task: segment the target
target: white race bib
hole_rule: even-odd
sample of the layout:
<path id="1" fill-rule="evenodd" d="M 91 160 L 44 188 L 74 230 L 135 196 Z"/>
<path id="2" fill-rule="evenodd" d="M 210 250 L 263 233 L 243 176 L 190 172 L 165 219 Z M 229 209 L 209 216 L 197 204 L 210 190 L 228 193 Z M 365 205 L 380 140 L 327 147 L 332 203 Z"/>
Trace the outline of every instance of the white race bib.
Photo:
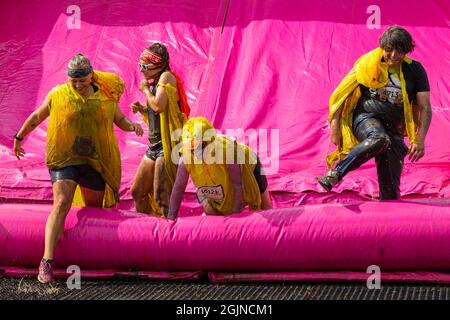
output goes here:
<path id="1" fill-rule="evenodd" d="M 196 194 L 198 199 L 199 203 L 202 203 L 207 197 L 207 199 L 216 200 L 223 200 L 224 198 L 224 191 L 222 185 L 219 185 L 215 186 L 207 186 L 199 187 Z"/>

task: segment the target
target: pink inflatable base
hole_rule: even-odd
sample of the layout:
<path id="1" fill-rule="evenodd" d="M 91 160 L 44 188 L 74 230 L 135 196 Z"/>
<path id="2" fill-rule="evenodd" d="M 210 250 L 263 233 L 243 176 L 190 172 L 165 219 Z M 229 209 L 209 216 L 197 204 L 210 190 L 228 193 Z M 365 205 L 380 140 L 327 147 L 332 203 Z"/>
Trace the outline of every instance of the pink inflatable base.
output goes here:
<path id="1" fill-rule="evenodd" d="M 137 279 L 135 278 L 154 280 L 196 280 L 201 276 L 202 272 L 165 272 L 159 271 L 155 272 L 149 271 L 128 271 L 106 270 L 80 270 L 80 274 L 81 278 L 86 279 Z M 7 266 L 0 266 L 0 276 L 17 277 L 36 277 L 39 272 L 36 268 L 13 267 Z M 55 278 L 66 278 L 72 275 L 72 271 L 65 269 L 54 269 L 54 274 Z"/>
<path id="2" fill-rule="evenodd" d="M 377 265 L 384 276 L 394 272 L 407 272 L 406 281 L 449 281 L 446 277 L 436 275 L 450 270 L 450 218 L 450 199 L 424 199 L 419 200 L 383 202 L 373 201 L 338 204 L 320 204 L 274 209 L 252 213 L 245 212 L 227 217 L 215 216 L 187 216 L 179 218 L 174 222 L 125 210 L 74 207 L 68 215 L 63 236 L 55 254 L 56 266 L 64 271 L 70 265 L 77 265 L 91 277 L 112 276 L 117 273 L 142 275 L 160 279 L 190 278 L 200 271 L 218 273 L 211 280 L 221 282 L 234 281 L 307 280 L 359 280 L 367 278 L 366 271 L 368 266 Z M 32 204 L 1 204 L 0 209 L 0 264 L 5 271 L 12 267 L 17 275 L 23 274 L 20 268 L 36 268 L 43 253 L 45 221 L 52 206 Z M 402 276 L 389 276 L 396 281 L 402 281 Z M 104 270 L 97 274 L 88 270 Z M 221 274 L 238 274 L 231 277 Z"/>
<path id="3" fill-rule="evenodd" d="M 329 97 L 359 56 L 378 46 L 378 38 L 387 27 L 398 23 L 410 31 L 417 46 L 410 56 L 422 63 L 428 73 L 433 119 L 427 136 L 425 157 L 415 164 L 405 159 L 401 188 L 402 196 L 417 195 L 450 197 L 450 130 L 450 103 L 449 51 L 442 40 L 450 37 L 448 1 L 379 0 L 375 6 L 372 0 L 339 0 L 304 2 L 293 0 L 247 0 L 168 0 L 161 2 L 110 0 L 106 2 L 86 0 L 72 2 L 47 0 L 2 2 L 3 22 L 0 37 L 2 64 L 9 67 L 0 69 L 0 111 L 2 118 L 0 129 L 0 199 L 52 200 L 51 184 L 45 161 L 46 131 L 47 121 L 25 138 L 23 145 L 27 155 L 19 162 L 12 152 L 13 136 L 31 112 L 38 106 L 53 87 L 67 80 L 65 67 L 74 53 L 81 52 L 90 58 L 95 69 L 117 73 L 124 79 L 126 86 L 119 107 L 131 119 L 143 124 L 146 134 L 142 137 L 116 129 L 122 161 L 122 178 L 119 192 L 122 200 L 132 199 L 130 187 L 140 160 L 148 148 L 147 129 L 140 115 L 131 113 L 130 105 L 134 100 L 144 101 L 138 88 L 142 76 L 137 65 L 141 51 L 153 41 L 160 41 L 168 47 L 172 67 L 183 80 L 192 110 L 191 116 L 206 116 L 222 134 L 233 130 L 239 141 L 249 144 L 258 154 L 268 177 L 269 191 L 274 192 L 287 191 L 295 198 L 302 197 L 305 192 L 323 192 L 315 179 L 326 171 L 325 157 L 336 148 L 329 140 L 330 131 L 327 122 Z M 340 194 L 347 191 L 375 197 L 379 194 L 374 160 L 347 176 L 334 190 Z M 75 4 L 81 12 L 80 29 L 67 28 L 73 18 L 68 8 Z M 379 28 L 368 27 L 372 7 L 378 7 L 382 14 Z"/>

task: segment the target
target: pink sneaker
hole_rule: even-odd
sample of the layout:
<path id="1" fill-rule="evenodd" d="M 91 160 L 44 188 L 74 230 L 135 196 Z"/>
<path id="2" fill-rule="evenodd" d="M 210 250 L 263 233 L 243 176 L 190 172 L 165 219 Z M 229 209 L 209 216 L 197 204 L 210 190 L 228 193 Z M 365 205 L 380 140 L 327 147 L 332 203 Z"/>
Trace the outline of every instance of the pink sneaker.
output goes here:
<path id="1" fill-rule="evenodd" d="M 39 282 L 45 284 L 50 282 L 53 281 L 53 260 L 42 259 L 40 263 L 39 269 L 39 273 L 37 278 Z"/>

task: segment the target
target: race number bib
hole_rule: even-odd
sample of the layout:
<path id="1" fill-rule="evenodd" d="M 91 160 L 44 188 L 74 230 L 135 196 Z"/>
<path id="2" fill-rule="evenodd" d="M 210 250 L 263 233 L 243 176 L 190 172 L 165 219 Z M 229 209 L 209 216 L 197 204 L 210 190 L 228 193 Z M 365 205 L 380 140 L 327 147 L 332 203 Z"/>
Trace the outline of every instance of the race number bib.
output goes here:
<path id="1" fill-rule="evenodd" d="M 197 194 L 196 192 L 198 202 L 201 203 L 206 199 L 217 200 L 223 200 L 224 198 L 224 191 L 222 185 L 219 185 L 215 186 L 207 186 L 199 187 L 197 190 Z"/>

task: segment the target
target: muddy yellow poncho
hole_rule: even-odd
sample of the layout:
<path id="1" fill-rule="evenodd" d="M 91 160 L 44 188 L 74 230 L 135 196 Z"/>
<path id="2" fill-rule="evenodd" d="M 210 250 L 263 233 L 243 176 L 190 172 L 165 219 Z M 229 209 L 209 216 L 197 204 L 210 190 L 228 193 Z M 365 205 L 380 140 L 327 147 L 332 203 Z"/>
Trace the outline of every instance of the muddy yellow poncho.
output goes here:
<path id="1" fill-rule="evenodd" d="M 331 96 L 329 102 L 330 110 L 328 120 L 330 123 L 335 113 L 342 109 L 340 124 L 342 135 L 342 146 L 327 156 L 326 160 L 329 167 L 332 168 L 335 162 L 343 159 L 350 151 L 355 146 L 360 142 L 354 135 L 352 131 L 352 123 L 353 119 L 352 115 L 358 101 L 361 96 L 359 85 L 364 85 L 365 87 L 377 89 L 386 86 L 388 79 L 388 63 L 382 62 L 383 52 L 382 48 L 377 48 L 359 58 L 352 69 L 341 82 Z M 415 138 L 415 126 L 413 112 L 413 108 L 409 101 L 404 76 L 400 66 L 400 80 L 404 106 L 404 112 L 406 128 L 406 132 L 410 143 L 414 142 Z M 405 57 L 404 61 L 408 63 L 412 62 L 411 58 Z"/>
<path id="2" fill-rule="evenodd" d="M 124 82 L 121 78 L 112 73 L 94 71 L 93 82 L 100 89 L 86 99 L 73 89 L 71 84 L 65 83 L 53 88 L 49 94 L 49 104 L 50 118 L 47 133 L 46 162 L 49 169 L 56 169 L 72 165 L 88 164 L 101 174 L 106 183 L 105 195 L 103 201 L 103 207 L 112 207 L 119 199 L 118 191 L 121 179 L 121 161 L 116 137 L 113 129 L 114 117 L 118 102 L 123 92 Z M 78 185 L 73 204 L 83 206 L 84 202 Z"/>
<path id="3" fill-rule="evenodd" d="M 189 120 L 183 128 L 183 145 L 188 144 L 190 140 L 195 139 L 197 135 L 201 135 L 205 141 L 210 141 L 204 150 L 203 157 L 203 161 L 196 161 L 194 156 L 186 150 L 182 149 L 183 161 L 189 174 L 194 184 L 197 188 L 204 187 L 212 187 L 217 188 L 219 185 L 223 191 L 223 198 L 219 200 L 207 199 L 208 203 L 218 212 L 225 215 L 233 213 L 233 188 L 226 163 L 237 161 L 240 165 L 243 189 L 243 197 L 244 205 L 249 205 L 249 210 L 258 210 L 261 206 L 261 194 L 255 177 L 253 173 L 256 163 L 256 154 L 247 146 L 230 139 L 228 137 L 216 134 L 214 129 L 207 119 L 202 117 L 197 117 Z M 196 133 L 193 127 L 197 128 L 195 122 L 200 123 L 201 133 Z M 210 132 L 205 135 L 205 131 Z"/>

